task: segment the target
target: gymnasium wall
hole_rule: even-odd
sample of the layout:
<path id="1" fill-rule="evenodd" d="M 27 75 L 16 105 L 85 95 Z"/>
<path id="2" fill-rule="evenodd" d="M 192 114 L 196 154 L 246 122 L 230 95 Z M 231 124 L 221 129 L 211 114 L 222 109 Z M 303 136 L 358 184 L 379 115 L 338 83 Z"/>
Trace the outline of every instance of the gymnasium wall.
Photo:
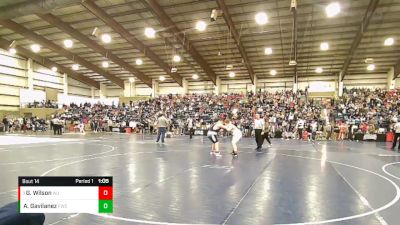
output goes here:
<path id="1" fill-rule="evenodd" d="M 350 74 L 346 76 L 343 82 L 344 86 L 349 89 L 352 88 L 365 88 L 374 89 L 378 88 L 385 89 L 387 88 L 387 73 L 369 73 L 367 74 Z M 291 90 L 293 86 L 293 77 L 280 78 L 276 78 L 272 77 L 267 79 L 258 79 L 257 86 L 257 90 L 263 90 L 271 92 L 283 90 Z M 338 77 L 334 76 L 312 76 L 310 77 L 298 77 L 298 89 L 304 90 L 305 88 L 310 86 L 311 83 L 320 81 L 329 83 L 337 88 L 338 82 Z M 396 79 L 396 87 L 400 87 L 400 79 Z"/>
<path id="2" fill-rule="evenodd" d="M 258 79 L 257 86 L 257 90 L 265 91 L 269 92 L 273 92 L 285 90 L 291 90 L 293 87 L 293 77 L 271 77 L 267 79 Z M 298 88 L 299 90 L 303 90 L 308 87 L 312 86 L 313 83 L 318 82 L 322 82 L 328 84 L 332 86 L 336 86 L 337 80 L 338 79 L 332 76 L 320 76 L 300 77 L 302 76 L 298 77 Z"/>
<path id="3" fill-rule="evenodd" d="M 44 67 L 34 62 L 32 66 L 32 74 L 33 79 L 29 82 L 28 78 L 28 60 L 17 55 L 12 56 L 7 53 L 9 52 L 0 49 L 0 111 L 17 111 L 20 105 L 20 88 L 28 89 L 29 83 L 32 82 L 34 90 L 63 93 L 64 89 L 64 79 L 63 75 Z M 91 88 L 88 86 L 78 81 L 68 78 L 68 94 L 89 97 L 91 97 Z"/>
<path id="4" fill-rule="evenodd" d="M 144 84 L 136 84 L 135 86 L 136 96 L 147 96 L 147 97 L 151 95 L 153 92 L 153 90 L 148 86 Z"/>
<path id="5" fill-rule="evenodd" d="M 362 74 L 360 75 L 346 75 L 344 82 L 344 86 L 347 88 L 360 87 L 373 89 L 378 88 L 385 89 L 387 84 L 387 74 Z M 291 90 L 293 87 L 293 77 L 270 77 L 270 78 L 257 79 L 257 90 L 272 92 L 287 90 Z M 221 80 L 220 93 L 244 93 L 253 90 L 253 85 L 250 80 L 246 79 L 240 80 Z M 319 82 L 338 88 L 338 77 L 330 75 L 326 76 L 298 77 L 298 89 L 303 90 L 309 87 L 314 83 Z M 195 81 L 189 80 L 187 93 L 214 93 L 215 87 L 211 81 Z M 184 94 L 184 88 L 179 86 L 177 83 L 167 83 L 159 82 L 159 95 L 174 94 Z M 134 84 L 132 91 L 138 96 L 151 96 L 153 92 L 151 88 L 143 84 Z M 117 86 L 111 85 L 107 87 L 106 97 L 120 97 L 124 96 L 124 90 Z M 85 95 L 90 96 L 90 88 L 81 88 L 79 91 L 76 89 L 78 93 L 85 93 Z M 99 98 L 99 91 L 95 89 L 95 98 Z M 397 79 L 396 87 L 400 86 L 400 79 Z M 73 95 L 72 90 L 69 90 Z M 129 93 L 130 90 L 126 91 Z"/>
<path id="6" fill-rule="evenodd" d="M 59 92 L 63 92 L 64 81 L 64 77 L 63 75 L 41 66 L 35 63 L 33 63 L 33 86 L 35 90 L 41 90 L 45 91 L 48 88 L 54 89 L 58 91 Z"/>
<path id="7" fill-rule="evenodd" d="M 13 56 L 9 55 L 8 52 L 0 49 L 0 111 L 5 110 L 9 111 L 18 110 L 20 103 L 20 88 L 28 89 L 30 82 L 34 90 L 41 91 L 48 93 L 64 93 L 64 75 L 43 67 L 33 61 L 32 68 L 32 80 L 28 80 L 28 60 L 17 55 Z M 359 87 L 372 88 L 370 89 L 379 88 L 386 89 L 388 81 L 388 73 L 367 73 L 365 74 L 350 74 L 345 77 L 344 82 L 344 87 L 348 88 Z M 293 77 L 267 77 L 269 78 L 257 79 L 257 90 L 272 92 L 284 90 L 291 90 L 293 87 Z M 100 99 L 100 91 L 80 82 L 67 77 L 67 93 L 71 96 Z M 253 90 L 253 85 L 249 79 L 225 79 L 220 81 L 220 93 L 243 93 L 247 91 Z M 329 86 L 335 86 L 337 90 L 338 81 L 338 77 L 331 75 L 317 75 L 313 76 L 305 77 L 298 76 L 298 89 L 304 89 L 314 82 L 324 82 Z M 215 87 L 211 81 L 198 81 L 188 80 L 187 93 L 214 93 Z M 171 94 L 182 94 L 186 91 L 176 83 L 166 83 L 160 82 L 158 90 L 160 95 Z M 124 90 L 114 85 L 109 85 L 104 93 L 107 98 L 116 98 L 124 96 Z M 134 91 L 137 96 L 152 96 L 153 90 L 144 84 L 134 84 Z M 395 80 L 396 87 L 400 87 L 400 79 Z"/>
<path id="8" fill-rule="evenodd" d="M 344 80 L 343 82 L 345 87 L 350 89 L 351 88 L 367 88 L 374 89 L 378 88 L 385 89 L 387 88 L 387 73 L 377 74 L 373 74 L 370 73 L 366 74 L 352 74 L 346 75 Z"/>
<path id="9" fill-rule="evenodd" d="M 130 89 L 129 84 L 126 91 L 126 95 L 128 96 L 134 93 L 137 95 L 135 96 L 144 96 L 148 97 L 152 95 L 153 92 L 151 88 L 144 84 L 138 84 L 134 83 L 133 85 L 132 83 L 132 89 Z M 114 85 L 108 85 L 107 88 L 106 93 L 106 97 L 124 97 L 124 89 L 121 88 L 121 87 Z M 99 90 L 95 90 L 95 97 L 99 97 Z M 178 87 L 177 83 L 176 86 Z"/>
<path id="10" fill-rule="evenodd" d="M 213 92 L 215 89 L 213 83 L 210 81 L 192 81 L 194 82 L 189 82 L 188 87 L 188 93 L 200 93 L 204 94 L 209 93 L 213 93 Z"/>
<path id="11" fill-rule="evenodd" d="M 119 87 L 115 86 L 109 86 L 111 87 L 107 87 L 106 94 L 107 97 L 112 97 L 110 98 L 119 97 L 123 96 L 123 89 Z"/>
<path id="12" fill-rule="evenodd" d="M 184 92 L 183 87 L 180 86 L 176 83 L 159 83 L 159 92 L 161 95 L 170 94 L 184 94 Z"/>
<path id="13" fill-rule="evenodd" d="M 19 104 L 19 96 L 20 88 L 27 87 L 26 66 L 26 60 L 17 56 L 13 57 L 8 56 L 7 52 L 0 49 L 0 110 L 13 111 L 18 110 Z"/>
<path id="14" fill-rule="evenodd" d="M 69 78 L 67 79 L 68 87 L 68 95 L 72 95 L 86 97 L 91 97 L 92 93 L 91 92 L 91 87 L 76 80 Z M 98 97 L 98 94 L 97 95 Z"/>
<path id="15" fill-rule="evenodd" d="M 247 93 L 245 92 L 250 91 L 253 89 L 253 85 L 250 80 L 235 80 L 234 82 L 229 80 L 221 80 L 221 85 L 220 92 L 223 93 Z"/>
<path id="16" fill-rule="evenodd" d="M 274 77 L 270 77 L 270 78 L 257 79 L 257 90 L 265 91 L 269 92 L 273 92 L 285 90 L 291 90 L 293 87 L 293 78 L 285 77 L 278 78 Z"/>

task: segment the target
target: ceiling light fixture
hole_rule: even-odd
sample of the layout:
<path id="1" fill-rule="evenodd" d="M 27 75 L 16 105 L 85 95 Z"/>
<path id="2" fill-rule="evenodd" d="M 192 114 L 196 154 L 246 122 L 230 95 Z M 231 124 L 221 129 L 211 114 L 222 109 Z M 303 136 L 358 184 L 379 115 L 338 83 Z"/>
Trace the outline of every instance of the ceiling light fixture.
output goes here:
<path id="1" fill-rule="evenodd" d="M 9 46 L 9 52 L 11 55 L 15 55 L 17 52 L 16 47 L 15 49 L 16 45 L 16 41 L 14 39 Z"/>
<path id="2" fill-rule="evenodd" d="M 149 38 L 155 38 L 156 31 L 152 28 L 151 27 L 147 27 L 144 32 L 145 36 Z"/>
<path id="3" fill-rule="evenodd" d="M 192 77 L 192 79 L 196 80 L 200 77 L 196 74 L 193 74 Z"/>
<path id="4" fill-rule="evenodd" d="M 103 61 L 102 64 L 103 69 L 104 68 L 108 68 L 109 66 L 109 62 L 107 61 Z"/>
<path id="5" fill-rule="evenodd" d="M 384 45 L 387 46 L 392 46 L 394 43 L 394 38 L 390 37 L 386 39 L 385 38 Z"/>
<path id="6" fill-rule="evenodd" d="M 111 42 L 112 39 L 110 35 L 106 33 L 104 34 L 102 34 L 101 37 L 102 42 L 107 44 Z"/>
<path id="7" fill-rule="evenodd" d="M 195 25 L 196 30 L 201 31 L 205 31 L 207 27 L 207 24 L 203 21 L 199 21 L 196 23 L 196 27 Z"/>
<path id="8" fill-rule="evenodd" d="M 136 59 L 136 65 L 142 65 L 143 64 L 143 60 L 141 59 Z"/>
<path id="9" fill-rule="evenodd" d="M 16 46 L 16 42 L 14 39 L 9 46 L 9 48 L 14 48 Z"/>
<path id="10" fill-rule="evenodd" d="M 173 57 L 173 61 L 176 62 L 180 62 L 181 61 L 181 57 L 178 55 L 174 55 Z"/>
<path id="11" fill-rule="evenodd" d="M 9 52 L 11 55 L 15 55 L 17 52 L 15 48 L 11 48 L 10 47 Z"/>
<path id="12" fill-rule="evenodd" d="M 134 83 L 135 82 L 135 78 L 134 77 L 130 77 L 129 80 L 130 83 Z"/>
<path id="13" fill-rule="evenodd" d="M 264 12 L 260 12 L 255 15 L 255 20 L 258 25 L 266 25 L 264 24 L 268 23 L 268 18 L 266 13 Z"/>
<path id="14" fill-rule="evenodd" d="M 367 67 L 368 72 L 369 71 L 371 71 L 375 70 L 375 64 L 369 64 Z"/>
<path id="15" fill-rule="evenodd" d="M 219 14 L 217 9 L 213 9 L 210 16 L 210 20 L 211 22 L 215 22 L 217 20 L 218 14 Z"/>
<path id="16" fill-rule="evenodd" d="M 320 50 L 325 51 L 329 50 L 329 43 L 326 42 L 322 42 L 320 45 Z"/>
<path id="17" fill-rule="evenodd" d="M 277 71 L 275 70 L 271 70 L 270 73 L 273 77 L 274 76 L 277 74 Z"/>
<path id="18" fill-rule="evenodd" d="M 165 79 L 165 77 L 164 76 L 160 76 L 159 79 L 160 81 L 164 81 Z"/>
<path id="19" fill-rule="evenodd" d="M 367 64 L 373 64 L 374 60 L 373 58 L 366 58 L 364 62 Z"/>
<path id="20" fill-rule="evenodd" d="M 229 72 L 229 77 L 233 78 L 233 76 L 234 78 L 236 74 L 234 73 L 236 72 Z"/>
<path id="21" fill-rule="evenodd" d="M 54 66 L 50 69 L 54 72 L 57 72 L 58 70 L 58 68 Z"/>
<path id="22" fill-rule="evenodd" d="M 41 46 L 37 44 L 32 44 L 30 47 L 33 52 L 36 53 L 40 52 L 41 48 Z"/>
<path id="23" fill-rule="evenodd" d="M 339 3 L 335 2 L 331 3 L 325 8 L 325 9 L 327 17 L 330 18 L 334 17 L 340 13 L 341 9 Z"/>
<path id="24" fill-rule="evenodd" d="M 63 41 L 65 47 L 68 48 L 72 48 L 73 44 L 73 41 L 69 39 L 65 40 L 64 39 L 64 43 Z"/>
<path id="25" fill-rule="evenodd" d="M 267 48 L 266 47 L 264 51 L 265 55 L 271 55 L 273 52 L 272 48 L 268 47 Z"/>
<path id="26" fill-rule="evenodd" d="M 315 72 L 320 74 L 321 73 L 323 72 L 323 68 L 319 67 L 317 67 L 315 71 Z"/>
<path id="27" fill-rule="evenodd" d="M 95 37 L 98 37 L 99 33 L 99 31 L 98 27 L 95 27 L 93 30 L 91 35 Z"/>
<path id="28" fill-rule="evenodd" d="M 72 67 L 72 69 L 76 71 L 79 70 L 79 65 L 77 64 L 73 64 Z"/>

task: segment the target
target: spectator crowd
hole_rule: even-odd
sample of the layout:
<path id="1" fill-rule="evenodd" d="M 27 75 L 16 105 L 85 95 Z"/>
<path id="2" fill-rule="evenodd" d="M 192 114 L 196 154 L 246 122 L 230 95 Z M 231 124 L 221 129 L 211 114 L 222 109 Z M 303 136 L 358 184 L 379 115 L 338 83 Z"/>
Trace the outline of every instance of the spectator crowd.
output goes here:
<path id="1" fill-rule="evenodd" d="M 28 108 L 58 108 L 58 104 L 54 101 L 46 100 L 48 101 L 40 101 L 42 102 L 35 101 L 32 103 L 27 103 L 26 106 Z"/>
<path id="2" fill-rule="evenodd" d="M 393 123 L 397 121 L 398 111 L 400 104 L 400 92 L 395 90 L 388 91 L 379 89 L 374 90 L 366 89 L 350 89 L 345 91 L 341 98 L 318 101 L 308 98 L 308 93 L 303 91 L 296 92 L 286 91 L 271 93 L 265 92 L 261 93 L 231 94 L 211 95 L 213 94 L 167 95 L 144 101 L 116 105 L 92 104 L 88 103 L 64 105 L 65 112 L 47 121 L 37 118 L 28 118 L 16 119 L 4 118 L 3 122 L 8 132 L 25 131 L 29 130 L 36 131 L 42 131 L 55 124 L 59 125 L 65 129 L 83 132 L 90 129 L 94 132 L 113 131 L 125 132 L 128 127 L 132 132 L 143 133 L 155 133 L 157 115 L 163 114 L 169 121 L 168 131 L 176 135 L 188 134 L 190 130 L 188 126 L 193 127 L 197 134 L 205 134 L 212 123 L 222 116 L 229 118 L 243 133 L 245 137 L 253 134 L 254 120 L 256 113 L 268 121 L 272 136 L 289 139 L 294 138 L 301 139 L 305 130 L 314 139 L 319 137 L 336 140 L 353 139 L 356 133 L 370 134 L 389 131 Z"/>

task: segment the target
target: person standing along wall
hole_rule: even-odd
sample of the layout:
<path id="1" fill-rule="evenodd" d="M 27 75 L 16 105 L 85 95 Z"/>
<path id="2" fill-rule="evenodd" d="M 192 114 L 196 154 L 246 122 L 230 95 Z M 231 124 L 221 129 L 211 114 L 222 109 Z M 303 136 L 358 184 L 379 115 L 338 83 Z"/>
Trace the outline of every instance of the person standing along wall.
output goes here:
<path id="1" fill-rule="evenodd" d="M 60 119 L 58 119 L 58 123 L 57 132 L 58 135 L 62 135 L 63 131 L 62 130 L 64 126 L 64 120 Z"/>
<path id="2" fill-rule="evenodd" d="M 4 132 L 7 133 L 8 133 L 9 129 L 9 122 L 7 118 L 8 117 L 4 117 L 2 121 L 4 125 Z"/>
<path id="3" fill-rule="evenodd" d="M 191 140 L 192 138 L 192 137 L 194 134 L 193 122 L 193 118 L 189 117 L 187 121 L 189 134 L 190 138 Z"/>
<path id="4" fill-rule="evenodd" d="M 161 142 L 164 143 L 165 137 L 166 132 L 168 127 L 169 127 L 169 120 L 162 114 L 160 114 L 158 118 L 156 123 L 158 128 L 158 133 L 156 142 L 158 143 L 160 140 L 161 137 Z"/>
<path id="5" fill-rule="evenodd" d="M 327 140 L 331 140 L 332 132 L 332 126 L 330 122 L 328 121 L 326 126 L 324 127 L 326 134 L 326 138 Z"/>
<path id="6" fill-rule="evenodd" d="M 318 122 L 315 120 L 313 120 L 310 125 L 311 129 L 311 140 L 313 141 L 317 140 L 316 139 L 318 128 Z"/>
<path id="7" fill-rule="evenodd" d="M 298 134 L 298 138 L 302 140 L 303 138 L 303 132 L 305 124 L 305 121 L 300 117 L 298 121 L 297 122 L 296 126 Z"/>
<path id="8" fill-rule="evenodd" d="M 261 134 L 264 127 L 264 120 L 262 119 L 260 119 L 260 115 L 258 114 L 256 114 L 255 117 L 254 122 L 255 138 L 257 146 L 256 150 L 259 151 L 261 151 L 263 139 L 262 134 Z"/>
<path id="9" fill-rule="evenodd" d="M 267 141 L 271 147 L 272 144 L 269 137 L 271 130 L 271 125 L 268 118 L 266 116 L 264 126 L 262 133 L 262 142 L 261 146 L 263 144 L 264 140 L 268 140 Z"/>
<path id="10" fill-rule="evenodd" d="M 395 120 L 396 122 L 393 127 L 394 133 L 395 133 L 392 146 L 391 149 L 394 149 L 396 146 L 398 140 L 400 136 L 400 123 L 397 119 L 397 117 Z M 398 146 L 398 150 L 400 153 L 400 142 Z"/>
<path id="11" fill-rule="evenodd" d="M 58 126 L 59 122 L 59 121 L 57 117 L 55 117 L 51 120 L 53 125 L 52 128 L 53 126 L 54 135 L 57 135 L 58 131 L 59 124 Z"/>

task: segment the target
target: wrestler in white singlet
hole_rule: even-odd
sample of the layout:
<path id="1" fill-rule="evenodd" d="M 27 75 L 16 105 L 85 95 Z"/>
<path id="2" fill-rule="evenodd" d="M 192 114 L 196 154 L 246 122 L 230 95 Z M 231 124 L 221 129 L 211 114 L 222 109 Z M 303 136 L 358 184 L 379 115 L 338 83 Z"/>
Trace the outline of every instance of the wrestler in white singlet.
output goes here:
<path id="1" fill-rule="evenodd" d="M 230 132 L 232 132 L 232 140 L 231 142 L 233 149 L 232 155 L 237 156 L 238 148 L 237 149 L 237 144 L 242 137 L 242 133 L 231 121 L 227 119 L 226 121 L 225 119 L 225 129 Z"/>

